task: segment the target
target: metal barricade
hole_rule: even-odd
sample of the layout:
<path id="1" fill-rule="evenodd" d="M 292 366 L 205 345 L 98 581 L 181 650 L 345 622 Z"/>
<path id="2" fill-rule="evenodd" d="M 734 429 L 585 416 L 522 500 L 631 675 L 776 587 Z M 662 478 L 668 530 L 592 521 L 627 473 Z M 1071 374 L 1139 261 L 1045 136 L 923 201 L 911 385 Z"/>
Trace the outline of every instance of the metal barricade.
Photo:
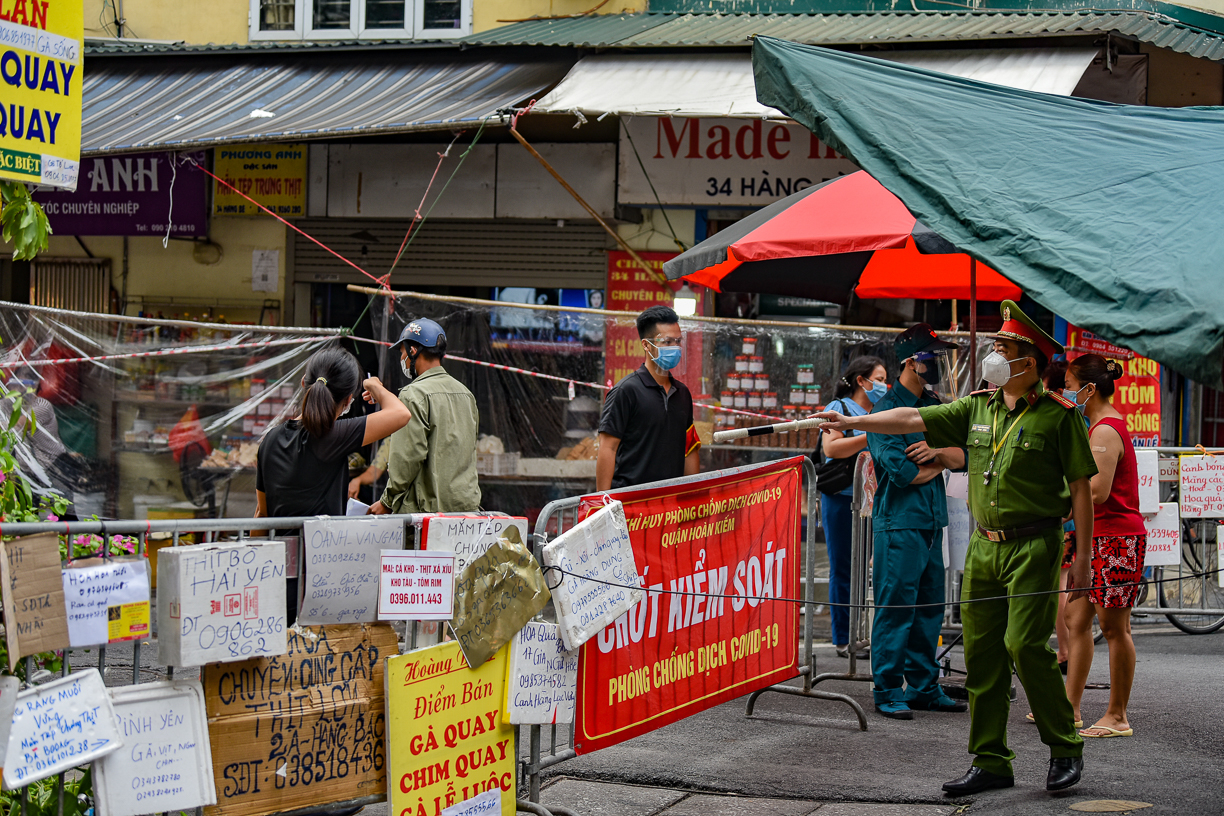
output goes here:
<path id="1" fill-rule="evenodd" d="M 858 718 L 860 730 L 867 730 L 866 715 L 859 703 L 846 695 L 812 689 L 816 666 L 813 644 L 813 631 L 816 605 L 814 572 L 815 558 L 815 529 L 821 516 L 814 467 L 810 459 L 805 459 L 803 465 L 807 487 L 808 511 L 804 552 L 804 601 L 801 625 L 802 659 L 797 676 L 804 678 L 802 687 L 775 685 L 752 693 L 747 700 L 746 716 L 751 715 L 758 697 L 767 691 L 841 702 L 851 706 Z M 529 726 L 529 756 L 523 763 L 522 774 L 526 781 L 529 802 L 539 802 L 541 771 L 579 756 L 574 749 L 574 727 L 572 723 L 560 727 L 560 738 L 558 725 L 550 725 L 547 752 L 544 747 L 543 725 Z M 554 536 L 572 528 L 578 521 L 580 497 L 555 500 L 545 506 L 538 517 L 532 539 L 535 553 Z M 756 466 L 748 465 L 700 475 L 639 485 L 634 489 L 647 489 L 687 485 L 704 479 L 734 475 L 752 470 Z"/>
<path id="2" fill-rule="evenodd" d="M 867 493 L 867 480 L 871 470 L 871 455 L 865 449 L 857 455 L 854 470 L 851 507 L 852 521 L 848 641 L 849 663 L 848 672 L 825 672 L 811 678 L 813 684 L 829 680 L 872 681 L 874 676 L 869 672 L 865 674 L 858 673 L 856 653 L 861 646 L 870 642 L 873 600 L 871 577 L 873 538 L 870 502 Z"/>

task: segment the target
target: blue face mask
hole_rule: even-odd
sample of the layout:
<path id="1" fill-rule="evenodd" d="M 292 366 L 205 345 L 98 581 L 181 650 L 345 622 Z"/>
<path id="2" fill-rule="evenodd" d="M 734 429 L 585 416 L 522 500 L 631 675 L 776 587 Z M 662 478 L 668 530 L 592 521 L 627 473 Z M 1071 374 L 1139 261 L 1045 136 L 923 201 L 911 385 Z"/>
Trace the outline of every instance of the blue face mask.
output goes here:
<path id="1" fill-rule="evenodd" d="M 1062 396 L 1067 400 L 1076 404 L 1076 406 L 1080 413 L 1085 413 L 1086 409 L 1086 404 L 1078 404 L 1078 393 L 1088 386 L 1084 386 L 1078 391 L 1064 388 L 1062 391 Z"/>
<path id="2" fill-rule="evenodd" d="M 666 371 L 673 369 L 680 363 L 682 355 L 682 348 L 679 346 L 667 346 L 663 347 L 655 346 L 658 353 L 657 357 L 651 359 L 661 370 Z"/>
<path id="3" fill-rule="evenodd" d="M 888 393 L 888 388 L 885 383 L 878 381 L 872 381 L 872 385 L 870 389 L 865 389 L 865 392 L 870 402 L 874 405 Z"/>

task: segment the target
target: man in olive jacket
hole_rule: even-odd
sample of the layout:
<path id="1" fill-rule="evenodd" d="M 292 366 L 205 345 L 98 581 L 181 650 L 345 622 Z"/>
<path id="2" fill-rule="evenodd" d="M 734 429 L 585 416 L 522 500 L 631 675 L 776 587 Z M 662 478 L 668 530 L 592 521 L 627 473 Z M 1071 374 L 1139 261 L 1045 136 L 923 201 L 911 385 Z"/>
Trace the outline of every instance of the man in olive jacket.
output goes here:
<path id="1" fill-rule="evenodd" d="M 402 369 L 410 381 L 398 394 L 413 416 L 408 424 L 390 438 L 387 485 L 382 497 L 371 506 L 370 514 L 475 511 L 479 509 L 481 497 L 476 468 L 476 450 L 479 416 L 475 398 L 465 386 L 446 372 L 441 363 L 446 349 L 446 336 L 440 325 L 429 319 L 418 319 L 409 322 L 390 351 L 399 353 Z"/>

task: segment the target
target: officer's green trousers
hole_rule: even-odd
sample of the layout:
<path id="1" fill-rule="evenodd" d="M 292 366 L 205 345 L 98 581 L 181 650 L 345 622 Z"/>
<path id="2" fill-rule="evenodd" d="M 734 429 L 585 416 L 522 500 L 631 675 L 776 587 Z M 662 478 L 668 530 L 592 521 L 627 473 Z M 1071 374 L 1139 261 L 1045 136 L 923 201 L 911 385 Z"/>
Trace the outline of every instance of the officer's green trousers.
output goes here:
<path id="1" fill-rule="evenodd" d="M 940 698 L 943 694 L 937 682 L 938 668 L 935 657 L 944 611 L 942 607 L 906 608 L 915 605 L 942 604 L 945 597 L 945 573 L 942 549 L 943 529 L 874 530 L 873 587 L 876 605 L 871 638 L 871 664 L 874 682 L 873 696 L 876 704 L 905 701 L 921 706 Z"/>
<path id="2" fill-rule="evenodd" d="M 1014 756 L 1006 742 L 1012 665 L 1021 681 L 1043 742 L 1050 747 L 1051 758 L 1082 756 L 1083 740 L 1074 727 L 1073 713 L 1049 638 L 1054 631 L 1058 602 L 1055 593 L 1036 596 L 962 604 L 968 694 L 971 714 L 969 752 L 975 755 L 974 765 L 992 773 L 1011 776 Z M 992 542 L 975 531 L 967 551 L 962 600 L 1057 590 L 1062 553 L 1062 528 L 1052 528 L 1042 535 L 1003 542 Z"/>

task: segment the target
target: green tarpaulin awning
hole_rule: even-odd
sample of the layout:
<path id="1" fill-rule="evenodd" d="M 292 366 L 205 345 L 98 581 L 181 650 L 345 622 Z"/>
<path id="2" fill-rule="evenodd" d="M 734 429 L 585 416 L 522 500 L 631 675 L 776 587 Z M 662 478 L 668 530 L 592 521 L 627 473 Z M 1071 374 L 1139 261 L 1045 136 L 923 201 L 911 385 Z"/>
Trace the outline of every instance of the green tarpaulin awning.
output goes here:
<path id="1" fill-rule="evenodd" d="M 936 233 L 1019 284 L 1034 300 L 1072 322 L 1206 384 L 1221 388 L 1224 354 L 1224 108 L 1159 108 L 1118 105 L 1040 94 L 981 83 L 860 56 L 758 36 L 752 50 L 758 101 L 787 113 L 875 177 Z"/>

